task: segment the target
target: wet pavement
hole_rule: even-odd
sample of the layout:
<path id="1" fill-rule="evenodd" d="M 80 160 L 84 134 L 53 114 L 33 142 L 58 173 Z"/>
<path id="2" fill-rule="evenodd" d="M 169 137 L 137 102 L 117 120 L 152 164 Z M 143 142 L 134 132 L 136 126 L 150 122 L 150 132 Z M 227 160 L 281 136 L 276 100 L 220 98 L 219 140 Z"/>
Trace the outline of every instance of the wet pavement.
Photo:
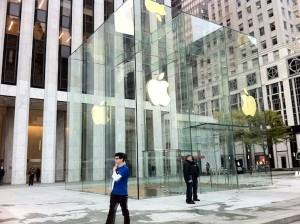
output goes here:
<path id="1" fill-rule="evenodd" d="M 201 223 L 205 224 L 212 223 L 232 224 L 243 223 L 243 224 L 254 223 L 276 224 L 285 223 L 298 224 L 300 220 L 300 178 L 288 176 L 274 178 L 274 185 L 270 186 L 237 190 L 210 192 L 200 194 L 201 201 L 193 205 L 186 205 L 184 195 L 155 198 L 141 200 L 129 199 L 129 206 L 131 218 L 131 223 L 163 223 L 182 224 Z M 104 195 L 65 190 L 63 185 L 36 185 L 32 187 L 24 186 L 0 186 L 0 223 L 10 224 L 19 223 L 29 224 L 40 223 L 54 224 L 55 223 L 71 224 L 78 223 L 82 224 L 89 223 L 105 223 L 106 216 L 108 211 L 109 197 Z M 115 224 L 123 223 L 123 218 L 119 207 Z"/>

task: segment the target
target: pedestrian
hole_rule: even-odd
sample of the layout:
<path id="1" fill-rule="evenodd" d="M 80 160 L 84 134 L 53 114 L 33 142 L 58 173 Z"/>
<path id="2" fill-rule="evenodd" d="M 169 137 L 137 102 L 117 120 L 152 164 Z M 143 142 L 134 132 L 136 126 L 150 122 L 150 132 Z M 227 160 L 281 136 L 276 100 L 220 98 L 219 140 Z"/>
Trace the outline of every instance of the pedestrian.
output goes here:
<path id="1" fill-rule="evenodd" d="M 2 185 L 4 176 L 5 174 L 5 170 L 3 166 L 4 165 L 1 165 L 0 170 L 0 185 Z"/>
<path id="2" fill-rule="evenodd" d="M 208 161 L 206 164 L 206 171 L 207 175 L 210 175 L 210 165 Z"/>
<path id="3" fill-rule="evenodd" d="M 40 176 L 41 172 L 40 168 L 37 168 L 36 171 L 36 181 L 39 182 L 40 182 Z"/>
<path id="4" fill-rule="evenodd" d="M 192 155 L 188 155 L 187 157 L 186 155 L 186 159 L 183 166 L 183 172 L 184 178 L 186 185 L 186 203 L 189 204 L 195 204 L 194 200 L 195 201 L 200 201 L 198 198 L 197 193 L 198 181 L 199 173 L 199 169 L 198 165 L 194 160 Z"/>
<path id="5" fill-rule="evenodd" d="M 130 224 L 130 219 L 129 212 L 127 204 L 128 200 L 128 184 L 129 170 L 125 162 L 126 156 L 126 154 L 121 152 L 117 152 L 119 153 L 115 153 L 115 165 L 112 170 L 113 174 L 112 175 L 113 182 L 112 180 L 112 191 L 110 197 L 110 205 L 108 214 L 106 222 L 106 224 L 114 224 L 115 222 L 115 218 L 117 209 L 119 204 L 120 204 L 123 216 L 124 216 L 124 224 Z"/>
<path id="6" fill-rule="evenodd" d="M 28 182 L 29 186 L 33 186 L 34 178 L 35 174 L 35 170 L 33 167 L 29 169 L 31 170 L 28 171 L 29 179 L 29 184 Z"/>

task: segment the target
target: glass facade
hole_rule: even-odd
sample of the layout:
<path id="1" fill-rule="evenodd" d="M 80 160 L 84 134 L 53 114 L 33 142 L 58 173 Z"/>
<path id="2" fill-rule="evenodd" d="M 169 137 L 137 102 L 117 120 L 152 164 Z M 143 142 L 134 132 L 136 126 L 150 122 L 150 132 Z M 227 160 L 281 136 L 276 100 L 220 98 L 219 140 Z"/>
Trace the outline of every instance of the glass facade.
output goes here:
<path id="1" fill-rule="evenodd" d="M 66 188 L 101 193 L 110 193 L 114 152 L 126 152 L 128 157 L 127 164 L 130 170 L 129 197 L 142 198 L 185 193 L 185 186 L 182 175 L 182 165 L 186 155 L 192 154 L 202 170 L 199 183 L 201 192 L 271 184 L 268 154 L 263 133 L 265 129 L 262 102 L 260 74 L 258 63 L 250 63 L 258 59 L 256 40 L 252 37 L 181 12 L 176 17 L 172 16 L 171 8 L 150 0 L 128 0 L 101 25 L 69 58 L 69 79 L 67 145 Z"/>

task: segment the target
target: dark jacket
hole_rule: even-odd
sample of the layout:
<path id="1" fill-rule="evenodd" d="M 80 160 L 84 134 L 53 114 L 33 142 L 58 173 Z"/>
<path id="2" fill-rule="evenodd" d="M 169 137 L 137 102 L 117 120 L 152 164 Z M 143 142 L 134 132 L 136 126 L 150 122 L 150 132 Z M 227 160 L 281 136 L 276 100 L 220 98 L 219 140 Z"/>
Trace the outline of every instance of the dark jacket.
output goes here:
<path id="1" fill-rule="evenodd" d="M 0 169 L 0 177 L 4 177 L 5 174 L 5 170 L 4 169 Z"/>
<path id="2" fill-rule="evenodd" d="M 191 180 L 197 180 L 197 179 L 199 176 L 199 169 L 198 164 L 193 161 L 190 161 L 186 160 L 183 165 L 183 173 L 185 182 L 187 182 Z"/>

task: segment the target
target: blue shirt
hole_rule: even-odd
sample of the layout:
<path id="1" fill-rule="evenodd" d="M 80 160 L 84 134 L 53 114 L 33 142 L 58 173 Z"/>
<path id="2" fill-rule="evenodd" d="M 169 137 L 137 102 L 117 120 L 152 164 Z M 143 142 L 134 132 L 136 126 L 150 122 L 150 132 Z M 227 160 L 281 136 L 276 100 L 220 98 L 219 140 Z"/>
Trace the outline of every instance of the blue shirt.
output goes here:
<path id="1" fill-rule="evenodd" d="M 114 182 L 113 188 L 111 193 L 114 195 L 122 196 L 126 196 L 128 195 L 128 191 L 127 187 L 128 183 L 129 171 L 128 167 L 124 164 L 123 166 L 117 168 L 116 173 L 122 176 L 119 180 Z"/>

